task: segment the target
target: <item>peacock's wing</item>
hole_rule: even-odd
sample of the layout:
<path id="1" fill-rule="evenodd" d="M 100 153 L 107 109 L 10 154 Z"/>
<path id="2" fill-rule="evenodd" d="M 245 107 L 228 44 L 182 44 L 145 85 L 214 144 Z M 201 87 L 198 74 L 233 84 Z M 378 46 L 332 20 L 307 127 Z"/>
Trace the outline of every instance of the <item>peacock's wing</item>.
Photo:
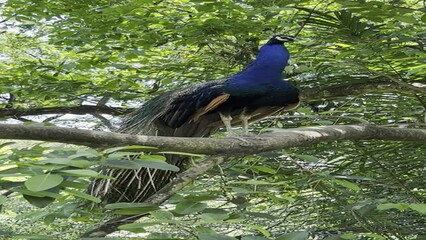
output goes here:
<path id="1" fill-rule="evenodd" d="M 136 110 L 123 125 L 121 132 L 137 134 L 153 134 L 157 135 L 174 136 L 173 131 L 184 125 L 187 125 L 198 120 L 198 118 L 208 112 L 213 110 L 222 103 L 228 99 L 229 95 L 223 92 L 225 79 L 220 81 L 213 81 L 178 90 L 166 92 L 159 95 L 145 103 L 142 107 Z"/>

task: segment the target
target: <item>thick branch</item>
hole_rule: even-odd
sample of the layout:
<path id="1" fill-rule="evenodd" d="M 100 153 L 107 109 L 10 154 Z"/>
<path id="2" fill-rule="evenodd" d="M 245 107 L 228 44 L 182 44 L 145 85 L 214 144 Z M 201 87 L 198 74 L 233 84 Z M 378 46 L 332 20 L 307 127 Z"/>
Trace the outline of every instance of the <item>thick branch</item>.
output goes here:
<path id="1" fill-rule="evenodd" d="M 164 150 L 217 155 L 217 154 L 232 155 L 243 155 L 275 150 L 299 146 L 304 146 L 322 142 L 329 142 L 339 140 L 374 140 L 409 141 L 415 141 L 426 143 L 426 129 L 412 129 L 384 127 L 369 125 L 341 125 L 314 127 L 291 129 L 286 129 L 256 137 L 250 137 L 244 138 L 244 140 L 232 138 L 186 138 L 154 136 L 134 135 L 77 129 L 71 128 L 53 127 L 35 126 L 12 124 L 0 124 L 0 139 L 14 139 L 35 140 L 76 144 L 92 147 L 107 147 L 137 145 L 150 146 L 157 147 L 159 151 Z"/>
<path id="2" fill-rule="evenodd" d="M 173 180 L 149 198 L 143 202 L 145 203 L 159 205 L 168 199 L 184 187 L 193 181 L 199 176 L 203 174 L 214 167 L 222 163 L 226 159 L 221 156 L 213 156 L 203 161 L 181 173 Z M 98 227 L 84 234 L 83 233 L 83 237 L 104 237 L 109 234 L 116 231 L 120 225 L 131 223 L 139 219 L 141 215 L 130 215 L 128 216 L 122 216 L 114 218 L 105 223 Z"/>
<path id="3" fill-rule="evenodd" d="M 35 115 L 52 114 L 76 114 L 80 115 L 87 114 L 101 114 L 120 115 L 129 113 L 134 109 L 117 107 L 98 106 L 82 105 L 83 106 L 60 107 L 56 107 L 38 108 L 30 109 L 8 108 L 4 108 L 0 109 L 0 117 L 4 118 L 5 117 L 15 117 Z"/>

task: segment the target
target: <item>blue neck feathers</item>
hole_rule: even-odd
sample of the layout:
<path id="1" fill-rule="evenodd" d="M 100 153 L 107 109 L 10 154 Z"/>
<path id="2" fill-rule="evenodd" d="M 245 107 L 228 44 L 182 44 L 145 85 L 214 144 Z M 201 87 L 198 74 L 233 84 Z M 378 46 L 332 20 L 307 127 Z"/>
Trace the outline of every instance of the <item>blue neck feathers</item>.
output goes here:
<path id="1" fill-rule="evenodd" d="M 254 92 L 257 87 L 260 90 L 269 86 L 273 85 L 277 87 L 282 87 L 287 83 L 283 81 L 281 75 L 288 62 L 290 55 L 286 47 L 282 44 L 268 43 L 262 46 L 255 61 L 248 66 L 247 68 L 231 77 L 226 88 L 230 94 L 231 93 Z"/>

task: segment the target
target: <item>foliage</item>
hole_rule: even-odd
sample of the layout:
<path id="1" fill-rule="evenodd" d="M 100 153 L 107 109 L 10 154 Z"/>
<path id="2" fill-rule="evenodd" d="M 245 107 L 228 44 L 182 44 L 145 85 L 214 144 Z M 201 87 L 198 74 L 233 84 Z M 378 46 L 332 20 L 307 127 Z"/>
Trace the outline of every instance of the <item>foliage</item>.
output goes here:
<path id="1" fill-rule="evenodd" d="M 320 0 L 240 1 L 136 0 L 116 1 L 56 1 L 5 0 L 1 2 L 0 108 L 31 108 L 84 105 L 134 106 L 166 90 L 229 76 L 246 66 L 256 54 L 259 45 L 275 33 L 298 34 L 299 41 L 289 46 L 292 57 L 290 66 L 286 70 L 288 79 L 303 89 L 322 88 L 332 93 L 336 87 L 347 87 L 348 91 L 362 84 L 397 84 L 406 90 L 383 89 L 355 96 L 333 97 L 312 101 L 307 100 L 293 115 L 268 119 L 254 126 L 253 132 L 271 131 L 277 128 L 352 123 L 346 116 L 361 118 L 375 124 L 424 128 L 426 99 L 419 87 L 426 83 L 426 18 L 424 1 L 413 0 L 375 1 Z M 134 204 L 106 205 L 107 211 L 117 214 L 149 213 L 142 221 L 121 226 L 123 230 L 151 233 L 150 238 L 234 239 L 240 235 L 244 239 L 304 239 L 308 237 L 350 239 L 365 237 L 375 239 L 421 239 L 425 234 L 425 145 L 391 142 L 354 141 L 319 145 L 251 156 L 227 162 L 186 188 L 161 207 Z M 35 222 L 42 221 L 50 226 L 65 224 L 62 220 L 70 218 L 68 225 L 88 224 L 77 228 L 82 229 L 107 217 L 98 209 L 90 210 L 86 202 L 100 202 L 85 191 L 91 179 L 104 177 L 94 170 L 99 166 L 132 169 L 142 167 L 179 170 L 165 162 L 161 155 L 129 161 L 120 160 L 123 155 L 134 154 L 135 145 L 122 149 L 96 150 L 79 147 L 26 142 L 16 145 L 2 142 L 0 156 L 0 203 L 4 215 L 15 214 L 16 207 L 8 208 L 8 204 L 21 197 L 39 209 L 28 208 L 21 217 Z M 105 120 L 112 116 L 77 117 L 59 114 L 53 115 L 1 120 L 12 121 L 48 122 L 52 124 L 105 129 Z M 63 226 L 49 230 L 61 234 Z M 28 229 L 28 234 L 39 234 L 43 232 Z"/>

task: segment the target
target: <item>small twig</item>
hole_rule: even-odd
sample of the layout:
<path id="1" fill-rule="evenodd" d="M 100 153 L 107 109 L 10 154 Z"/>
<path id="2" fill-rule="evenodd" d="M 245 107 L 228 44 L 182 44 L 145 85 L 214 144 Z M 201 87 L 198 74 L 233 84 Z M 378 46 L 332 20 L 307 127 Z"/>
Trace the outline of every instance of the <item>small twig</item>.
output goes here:
<path id="1" fill-rule="evenodd" d="M 426 101 L 423 100 L 418 94 L 414 94 L 414 95 L 418 100 L 424 109 L 425 111 L 426 109 Z"/>
<path id="2" fill-rule="evenodd" d="M 426 92 L 426 87 L 421 87 L 421 88 L 414 86 L 413 85 L 408 83 L 404 81 L 403 80 L 405 79 L 399 80 L 391 76 L 383 74 L 380 75 L 384 77 L 385 77 L 398 84 L 402 85 L 407 88 L 412 90 Z M 398 76 L 400 76 L 399 74 Z"/>
<path id="3" fill-rule="evenodd" d="M 112 123 L 106 118 L 99 114 L 92 114 L 92 116 L 93 116 L 100 120 L 110 131 L 115 132 L 117 129 L 118 128 L 114 127 Z"/>
<path id="4" fill-rule="evenodd" d="M 7 197 L 11 195 L 11 194 L 15 192 L 13 191 L 9 190 L 5 192 L 0 195 Z"/>
<path id="5" fill-rule="evenodd" d="M 400 79 L 400 80 L 404 81 L 404 79 L 402 75 L 401 76 L 400 72 L 395 69 L 383 56 L 379 55 L 380 59 L 388 65 L 391 69 Z"/>
<path id="6" fill-rule="evenodd" d="M 13 95 L 15 94 L 9 93 L 9 97 L 6 105 L 5 108 L 13 108 L 14 104 L 15 100 L 16 102 L 16 97 Z"/>
<path id="7" fill-rule="evenodd" d="M 313 13 L 320 4 L 324 2 L 324 0 L 323 0 L 319 2 L 312 8 L 312 9 L 309 13 L 305 20 L 302 24 L 299 29 L 294 35 L 296 37 L 298 36 L 300 32 L 301 32 L 312 16 Z"/>
<path id="8" fill-rule="evenodd" d="M 34 122 L 32 120 L 25 118 L 17 116 L 13 117 L 14 119 L 24 122 Z"/>
<path id="9" fill-rule="evenodd" d="M 61 114 L 57 115 L 50 117 L 47 118 L 42 121 L 44 123 L 49 122 L 53 120 L 57 119 L 63 116 L 64 116 L 64 114 Z"/>
<path id="10" fill-rule="evenodd" d="M 98 101 L 99 102 L 95 105 L 98 106 L 105 106 L 106 104 L 110 99 L 112 94 L 110 93 L 109 93 L 105 95 Z"/>

